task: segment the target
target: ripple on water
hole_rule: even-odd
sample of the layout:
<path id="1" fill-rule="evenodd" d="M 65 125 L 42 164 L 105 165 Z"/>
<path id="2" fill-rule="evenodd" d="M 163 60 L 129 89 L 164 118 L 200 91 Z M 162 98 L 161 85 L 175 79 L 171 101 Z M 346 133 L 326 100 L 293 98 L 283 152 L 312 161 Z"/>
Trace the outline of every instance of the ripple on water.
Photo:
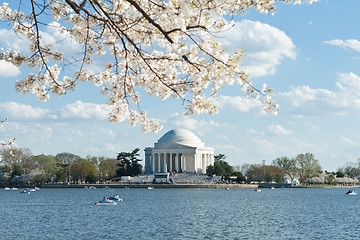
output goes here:
<path id="1" fill-rule="evenodd" d="M 118 193 L 125 200 L 116 206 L 95 206 L 94 203 L 110 193 L 102 189 L 93 190 L 77 189 L 42 189 L 27 195 L 14 191 L 6 191 L 0 190 L 1 213 L 0 224 L 0 239 L 153 239 L 287 239 L 355 239 L 359 237 L 358 223 L 360 219 L 357 206 L 360 196 L 345 196 L 346 189 L 281 189 L 271 190 L 265 189 L 261 192 L 256 192 L 251 189 L 232 189 L 228 191 L 221 189 L 155 189 L 151 191 L 144 189 L 114 189 L 111 195 Z"/>

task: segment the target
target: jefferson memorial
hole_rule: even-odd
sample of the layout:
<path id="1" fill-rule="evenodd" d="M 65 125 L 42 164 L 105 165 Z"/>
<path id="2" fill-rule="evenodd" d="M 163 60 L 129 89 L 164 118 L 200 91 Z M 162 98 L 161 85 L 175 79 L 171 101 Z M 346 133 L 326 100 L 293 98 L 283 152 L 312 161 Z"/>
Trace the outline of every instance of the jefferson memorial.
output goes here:
<path id="1" fill-rule="evenodd" d="M 164 134 L 154 145 L 154 147 L 149 147 L 145 148 L 145 172 L 149 174 L 171 172 L 181 172 L 206 173 L 207 166 L 214 165 L 214 149 L 210 147 L 205 147 L 205 144 L 193 133 L 184 129 L 173 129 Z"/>

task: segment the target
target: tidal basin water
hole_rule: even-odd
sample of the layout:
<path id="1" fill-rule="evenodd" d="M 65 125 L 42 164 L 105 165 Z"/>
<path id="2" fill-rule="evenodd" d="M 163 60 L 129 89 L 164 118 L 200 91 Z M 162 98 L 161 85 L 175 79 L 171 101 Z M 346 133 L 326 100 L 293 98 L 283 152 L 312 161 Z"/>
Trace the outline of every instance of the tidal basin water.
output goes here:
<path id="1" fill-rule="evenodd" d="M 256 192 L 252 189 L 152 189 L 116 189 L 109 191 L 99 188 L 95 190 L 85 189 L 42 189 L 30 194 L 20 194 L 20 189 L 16 191 L 6 191 L 0 188 L 0 239 L 98 239 L 174 239 L 360 239 L 360 232 L 359 223 L 360 189 L 354 188 L 359 194 L 355 196 L 344 195 L 349 188 L 319 189 L 264 189 L 260 192 Z M 105 196 L 111 196 L 118 193 L 124 201 L 115 206 L 96 206 L 93 204 Z"/>

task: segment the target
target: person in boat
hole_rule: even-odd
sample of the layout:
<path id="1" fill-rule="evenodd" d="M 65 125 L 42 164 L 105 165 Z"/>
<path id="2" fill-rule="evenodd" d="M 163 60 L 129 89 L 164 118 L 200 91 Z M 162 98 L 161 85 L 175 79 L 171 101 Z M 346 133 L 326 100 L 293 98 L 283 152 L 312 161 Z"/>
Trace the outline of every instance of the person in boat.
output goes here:
<path id="1" fill-rule="evenodd" d="M 350 190 L 349 189 L 348 194 L 353 192 L 354 191 Z"/>

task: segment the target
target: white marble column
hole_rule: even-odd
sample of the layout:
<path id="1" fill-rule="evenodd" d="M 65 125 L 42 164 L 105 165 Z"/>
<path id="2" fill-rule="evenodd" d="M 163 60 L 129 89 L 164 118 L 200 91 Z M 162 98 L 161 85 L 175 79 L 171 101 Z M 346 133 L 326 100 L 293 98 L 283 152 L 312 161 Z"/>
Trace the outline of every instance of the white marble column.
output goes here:
<path id="1" fill-rule="evenodd" d="M 179 153 L 176 153 L 175 158 L 175 168 L 178 173 L 179 171 Z"/>
<path id="2" fill-rule="evenodd" d="M 184 160 L 184 155 L 182 152 L 181 157 L 181 170 L 184 171 L 185 171 L 184 167 L 184 163 L 185 159 Z"/>
<path id="3" fill-rule="evenodd" d="M 152 163 L 151 167 L 152 169 L 152 173 L 155 173 L 155 156 L 154 155 L 156 154 L 152 154 Z"/>
<path id="4" fill-rule="evenodd" d="M 197 172 L 197 167 L 196 163 L 199 162 L 197 160 L 197 156 L 199 156 L 195 153 L 193 154 L 194 158 L 194 163 L 193 164 L 194 172 Z"/>
<path id="5" fill-rule="evenodd" d="M 157 172 L 161 172 L 161 154 L 158 154 L 157 168 Z"/>
<path id="6" fill-rule="evenodd" d="M 172 159 L 172 153 L 168 153 L 170 154 L 169 157 L 170 171 L 171 172 L 173 172 Z"/>

